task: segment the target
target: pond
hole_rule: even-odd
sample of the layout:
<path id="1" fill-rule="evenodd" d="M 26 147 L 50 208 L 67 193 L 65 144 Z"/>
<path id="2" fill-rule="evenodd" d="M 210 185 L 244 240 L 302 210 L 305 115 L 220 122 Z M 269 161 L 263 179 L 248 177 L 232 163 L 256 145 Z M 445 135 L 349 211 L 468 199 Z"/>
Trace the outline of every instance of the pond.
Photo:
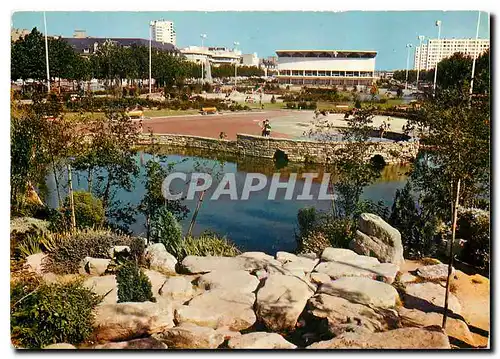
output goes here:
<path id="1" fill-rule="evenodd" d="M 238 196 L 240 197 L 246 173 L 262 173 L 268 178 L 267 186 L 261 191 L 250 193 L 248 200 L 231 200 L 228 195 L 223 195 L 217 200 L 211 200 L 216 183 L 207 191 L 196 221 L 193 234 L 197 235 L 206 230 L 210 230 L 226 236 L 245 251 L 262 251 L 273 255 L 278 251 L 293 251 L 296 247 L 294 234 L 297 229 L 297 213 L 299 209 L 313 206 L 321 210 L 328 210 L 331 206 L 331 201 L 317 199 L 324 170 L 320 165 L 289 164 L 282 168 L 277 169 L 274 161 L 258 158 L 237 158 L 233 156 L 211 154 L 198 150 L 191 150 L 162 148 L 162 156 L 157 158 L 162 164 L 175 163 L 173 171 L 187 173 L 189 180 L 191 172 L 202 172 L 199 168 L 210 168 L 212 172 L 220 177 L 225 173 L 234 173 Z M 375 201 L 383 200 L 386 206 L 391 206 L 396 191 L 405 185 L 407 167 L 388 165 L 383 171 L 381 179 L 366 188 L 361 197 Z M 145 164 L 153 157 L 142 150 L 136 157 L 140 167 L 140 174 L 135 180 L 134 190 L 130 192 L 119 189 L 116 193 L 117 198 L 125 203 L 138 204 L 144 196 Z M 274 200 L 268 200 L 269 189 L 273 173 L 280 173 L 280 182 L 287 182 L 290 173 L 298 173 L 292 200 L 285 200 L 285 189 L 279 189 Z M 301 194 L 305 182 L 302 173 L 319 173 L 319 180 L 313 180 L 310 193 L 314 195 L 314 200 L 298 200 L 296 195 Z M 182 201 L 191 210 L 186 219 L 182 221 L 183 230 L 186 232 L 198 199 L 199 193 L 193 199 Z M 73 185 L 75 189 L 87 190 L 86 174 L 74 172 Z M 47 200 L 51 207 L 57 206 L 57 198 L 53 177 L 48 177 L 49 196 Z M 144 217 L 138 214 L 131 229 L 135 235 L 145 235 Z M 180 179 L 172 182 L 172 193 L 188 187 Z"/>

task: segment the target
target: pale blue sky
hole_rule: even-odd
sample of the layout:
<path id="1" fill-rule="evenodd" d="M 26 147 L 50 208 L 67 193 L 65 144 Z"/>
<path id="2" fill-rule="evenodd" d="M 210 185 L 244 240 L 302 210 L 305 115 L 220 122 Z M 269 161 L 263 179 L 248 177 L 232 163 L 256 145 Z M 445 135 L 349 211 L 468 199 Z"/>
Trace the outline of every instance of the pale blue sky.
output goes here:
<path id="1" fill-rule="evenodd" d="M 48 33 L 52 35 L 72 36 L 74 29 L 85 29 L 89 36 L 102 37 L 135 37 L 148 38 L 148 24 L 150 20 L 164 19 L 173 21 L 177 34 L 177 46 L 200 45 L 200 33 L 207 33 L 206 45 L 232 47 L 234 41 L 239 41 L 240 49 L 245 53 L 257 52 L 260 57 L 273 56 L 278 49 L 336 49 L 373 50 L 377 51 L 376 68 L 381 70 L 402 69 L 406 67 L 406 51 L 405 47 L 406 43 L 418 44 L 417 34 L 435 38 L 437 34 L 436 20 L 442 20 L 442 38 L 475 37 L 478 12 L 461 11 L 375 12 L 348 11 L 335 13 L 331 12 L 46 12 Z M 43 32 L 43 16 L 41 12 L 18 12 L 13 14 L 12 27 L 30 29 L 36 27 Z M 490 38 L 488 14 L 482 12 L 479 36 L 483 38 Z"/>

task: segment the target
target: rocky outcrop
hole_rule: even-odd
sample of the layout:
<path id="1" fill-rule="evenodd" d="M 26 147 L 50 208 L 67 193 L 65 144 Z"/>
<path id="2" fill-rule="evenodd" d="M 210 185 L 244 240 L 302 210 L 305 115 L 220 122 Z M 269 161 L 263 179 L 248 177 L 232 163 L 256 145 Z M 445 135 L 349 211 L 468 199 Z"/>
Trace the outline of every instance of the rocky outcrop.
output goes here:
<path id="1" fill-rule="evenodd" d="M 365 334 L 347 333 L 328 341 L 323 341 L 315 343 L 307 347 L 309 349 L 450 349 L 450 344 L 447 336 L 439 331 L 429 330 L 418 328 L 402 328 L 389 331 L 377 333 Z"/>
<path id="2" fill-rule="evenodd" d="M 52 344 L 44 347 L 43 349 L 48 350 L 58 350 L 62 349 L 71 350 L 77 349 L 74 345 L 67 343 L 55 343 L 57 344 Z"/>
<path id="3" fill-rule="evenodd" d="M 87 274 L 97 276 L 104 274 L 106 272 L 111 261 L 111 259 L 85 257 L 80 264 L 79 274 Z"/>
<path id="4" fill-rule="evenodd" d="M 164 303 L 161 304 L 149 302 L 128 302 L 124 303 L 99 305 L 96 310 L 94 325 L 94 335 L 97 342 L 116 341 L 123 341 L 137 338 L 159 332 L 174 326 L 173 319 L 172 309 Z"/>
<path id="5" fill-rule="evenodd" d="M 222 333 L 218 332 L 212 328 L 199 326 L 191 323 L 184 323 L 173 328 L 169 328 L 162 332 L 154 335 L 154 338 L 166 344 L 169 348 L 182 349 L 214 349 L 224 342 L 224 336 Z"/>
<path id="6" fill-rule="evenodd" d="M 103 300 L 100 304 L 116 304 L 118 300 L 117 286 L 116 277 L 115 275 L 104 275 L 106 276 L 94 277 L 90 277 L 86 279 L 83 283 L 84 286 L 91 290 L 95 293 L 99 295 L 104 296 Z"/>
<path id="7" fill-rule="evenodd" d="M 417 269 L 417 275 L 422 278 L 429 281 L 443 281 L 447 280 L 448 274 L 448 264 L 436 264 L 434 265 L 430 265 L 422 266 Z M 452 275 L 455 275 L 455 270 L 452 266 Z"/>
<path id="8" fill-rule="evenodd" d="M 35 273 L 39 275 L 43 275 L 44 271 L 43 264 L 44 260 L 47 258 L 47 254 L 46 254 L 42 252 L 38 252 L 40 253 L 33 254 L 27 257 L 26 256 L 26 261 L 24 265 L 24 268 L 29 271 Z"/>
<path id="9" fill-rule="evenodd" d="M 387 263 L 393 263 L 399 265 L 404 262 L 403 253 L 403 248 L 401 240 L 401 235 L 399 231 L 390 225 L 377 215 L 369 213 L 364 213 L 360 216 L 358 224 L 359 230 L 356 231 L 356 237 L 350 242 L 350 248 L 354 250 L 358 254 L 376 257 L 380 262 Z"/>
<path id="10" fill-rule="evenodd" d="M 294 349 L 297 347 L 286 340 L 280 335 L 275 333 L 261 332 L 254 332 L 246 334 L 230 339 L 228 343 L 228 347 L 232 349 Z"/>
<path id="11" fill-rule="evenodd" d="M 361 277 L 353 277 L 351 278 L 343 277 L 328 283 L 322 284 L 317 291 L 318 294 L 322 293 L 343 298 L 355 303 L 358 303 L 383 308 L 390 308 L 396 306 L 399 297 L 395 288 L 388 284 L 370 279 Z"/>
<path id="12" fill-rule="evenodd" d="M 153 270 L 145 269 L 147 270 L 143 270 L 144 274 L 147 276 L 151 283 L 151 287 L 153 295 L 157 300 L 160 296 L 159 292 L 162 287 L 167 280 L 167 277 L 163 274 Z"/>
<path id="13" fill-rule="evenodd" d="M 140 349 L 153 350 L 163 350 L 168 349 L 168 346 L 162 342 L 152 337 L 144 338 L 129 340 L 131 341 L 113 342 L 107 343 L 93 346 L 91 349 L 106 350 L 136 350 Z"/>
<path id="14" fill-rule="evenodd" d="M 255 295 L 252 293 L 246 293 L 236 290 L 215 289 L 207 291 L 198 296 L 194 297 L 188 304 L 176 308 L 174 314 L 176 323 L 190 323 L 215 329 L 225 327 L 234 331 L 240 331 L 250 327 L 256 322 L 256 316 L 253 310 L 253 306 L 255 301 Z"/>
<path id="15" fill-rule="evenodd" d="M 247 293 L 254 292 L 257 287 L 260 283 L 256 276 L 249 274 L 249 272 L 241 270 L 226 272 L 216 270 L 198 277 L 198 286 L 207 290 L 217 289 L 241 291 Z"/>
<path id="16" fill-rule="evenodd" d="M 175 274 L 177 261 L 175 257 L 166 251 L 165 246 L 161 243 L 156 243 L 147 247 L 145 251 L 145 259 L 149 264 L 149 268 L 166 274 Z"/>
<path id="17" fill-rule="evenodd" d="M 130 247 L 128 246 L 122 245 L 124 246 L 115 246 L 111 248 L 110 249 L 108 252 L 110 258 L 113 259 L 121 257 L 125 257 L 129 255 L 131 250 L 130 251 Z"/>
<path id="18" fill-rule="evenodd" d="M 282 265 L 284 269 L 290 271 L 290 272 L 299 271 L 306 273 L 312 272 L 315 266 L 319 263 L 319 259 L 315 258 L 313 259 L 305 257 L 295 255 L 290 253 L 284 252 L 277 252 L 276 256 L 276 260 L 278 260 Z"/>
<path id="19" fill-rule="evenodd" d="M 208 273 L 215 270 L 228 272 L 230 271 L 243 270 L 247 270 L 246 263 L 244 259 L 236 257 L 229 257 L 207 256 L 206 257 L 200 256 L 188 256 L 184 258 L 180 266 L 188 273 L 195 274 L 199 274 Z"/>
<path id="20" fill-rule="evenodd" d="M 178 301 L 186 301 L 192 298 L 194 294 L 193 287 L 189 279 L 184 276 L 170 276 L 164 283 L 160 289 L 159 293 L 161 297 L 169 300 Z"/>
<path id="21" fill-rule="evenodd" d="M 264 323 L 269 330 L 280 332 L 291 330 L 295 328 L 298 319 L 308 300 L 314 293 L 310 286 L 307 282 L 296 277 L 284 275 L 273 274 L 266 279 L 263 286 L 257 291 L 256 308 L 256 313 L 260 321 Z"/>
<path id="22" fill-rule="evenodd" d="M 429 282 L 423 283 L 411 283 L 406 285 L 405 295 L 404 299 L 405 307 L 409 308 L 422 310 L 426 312 L 430 311 L 441 312 L 444 310 L 445 293 L 445 286 L 437 283 Z M 459 301 L 453 293 L 449 293 L 448 304 L 448 309 L 457 314 L 461 314 L 461 306 Z"/>

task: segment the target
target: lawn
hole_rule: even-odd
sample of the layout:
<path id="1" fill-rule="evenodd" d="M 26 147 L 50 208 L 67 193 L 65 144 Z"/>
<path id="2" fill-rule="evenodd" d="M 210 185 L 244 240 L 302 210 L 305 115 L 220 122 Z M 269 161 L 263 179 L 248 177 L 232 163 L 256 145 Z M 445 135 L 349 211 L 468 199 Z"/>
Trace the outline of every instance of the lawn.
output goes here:
<path id="1" fill-rule="evenodd" d="M 188 110 L 178 110 L 166 109 L 162 109 L 160 110 L 144 110 L 144 116 L 147 117 L 165 117 L 170 116 L 187 115 L 200 114 L 199 110 L 192 109 Z"/>

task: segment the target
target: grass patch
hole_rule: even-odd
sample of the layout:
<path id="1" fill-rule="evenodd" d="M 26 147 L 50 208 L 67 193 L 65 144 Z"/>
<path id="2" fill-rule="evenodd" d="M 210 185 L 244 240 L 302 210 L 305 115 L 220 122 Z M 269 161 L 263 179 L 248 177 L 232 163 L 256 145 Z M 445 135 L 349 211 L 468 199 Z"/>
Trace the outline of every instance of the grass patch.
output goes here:
<path id="1" fill-rule="evenodd" d="M 174 246 L 170 246 L 170 250 L 174 249 L 174 253 L 170 252 L 173 255 L 181 262 L 186 256 L 216 256 L 233 257 L 241 253 L 237 246 L 227 239 L 216 235 L 208 234 L 206 235 L 202 235 L 196 238 L 192 237 L 188 237 L 184 238 Z"/>
<path id="2" fill-rule="evenodd" d="M 200 114 L 199 110 L 192 109 L 188 110 L 178 110 L 166 109 L 162 109 L 160 110 L 144 110 L 144 116 L 147 117 L 163 117 L 172 116 L 187 115 Z"/>

